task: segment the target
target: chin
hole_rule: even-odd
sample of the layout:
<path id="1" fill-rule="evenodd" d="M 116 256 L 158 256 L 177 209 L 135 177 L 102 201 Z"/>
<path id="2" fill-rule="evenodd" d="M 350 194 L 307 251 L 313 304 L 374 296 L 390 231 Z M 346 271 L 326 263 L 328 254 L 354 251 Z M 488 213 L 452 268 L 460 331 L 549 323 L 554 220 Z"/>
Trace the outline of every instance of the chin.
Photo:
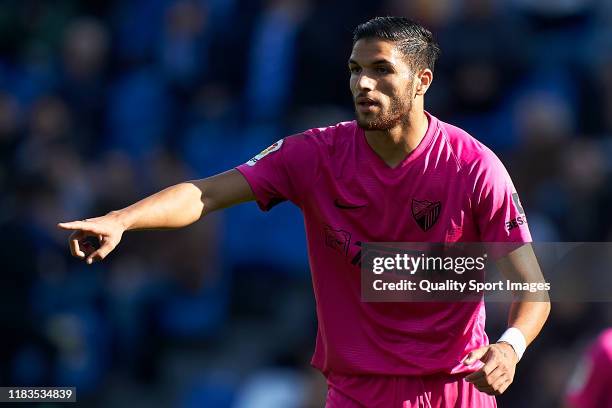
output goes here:
<path id="1" fill-rule="evenodd" d="M 393 121 L 388 118 L 382 117 L 377 117 L 377 116 L 370 118 L 366 118 L 357 114 L 357 123 L 359 127 L 365 130 L 371 131 L 376 130 L 386 130 L 390 129 L 396 125 Z"/>
<path id="2" fill-rule="evenodd" d="M 371 130 L 382 130 L 377 125 L 377 123 L 371 121 L 359 120 L 358 118 L 357 122 L 358 126 L 363 129 L 366 130 L 370 131 Z"/>
<path id="3" fill-rule="evenodd" d="M 380 119 L 377 115 L 373 115 L 363 114 L 356 111 L 356 117 L 357 123 L 359 127 L 365 130 L 379 130 Z"/>
<path id="4" fill-rule="evenodd" d="M 392 128 L 391 126 L 387 126 L 383 124 L 378 123 L 366 122 L 359 122 L 358 120 L 358 126 L 363 129 L 369 131 L 381 131 L 388 130 Z"/>

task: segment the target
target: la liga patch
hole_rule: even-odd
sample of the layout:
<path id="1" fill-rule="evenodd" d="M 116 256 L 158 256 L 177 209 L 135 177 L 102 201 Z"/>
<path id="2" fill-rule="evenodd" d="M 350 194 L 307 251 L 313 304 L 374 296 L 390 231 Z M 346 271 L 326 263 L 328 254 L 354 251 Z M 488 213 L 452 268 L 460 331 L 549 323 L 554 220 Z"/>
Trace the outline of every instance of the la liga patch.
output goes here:
<path id="1" fill-rule="evenodd" d="M 246 163 L 249 166 L 253 166 L 260 160 L 264 157 L 271 153 L 276 151 L 279 150 L 282 145 L 284 140 L 282 139 L 281 139 L 262 151 L 251 159 Z"/>

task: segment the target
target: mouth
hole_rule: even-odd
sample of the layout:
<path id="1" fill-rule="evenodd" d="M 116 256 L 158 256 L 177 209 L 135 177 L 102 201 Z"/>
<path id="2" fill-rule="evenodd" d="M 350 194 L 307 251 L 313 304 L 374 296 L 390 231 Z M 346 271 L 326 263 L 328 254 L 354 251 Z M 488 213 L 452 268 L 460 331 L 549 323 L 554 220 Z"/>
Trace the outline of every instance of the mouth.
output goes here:
<path id="1" fill-rule="evenodd" d="M 379 108 L 379 103 L 374 100 L 369 98 L 360 97 L 355 100 L 357 110 L 360 112 L 372 112 Z"/>

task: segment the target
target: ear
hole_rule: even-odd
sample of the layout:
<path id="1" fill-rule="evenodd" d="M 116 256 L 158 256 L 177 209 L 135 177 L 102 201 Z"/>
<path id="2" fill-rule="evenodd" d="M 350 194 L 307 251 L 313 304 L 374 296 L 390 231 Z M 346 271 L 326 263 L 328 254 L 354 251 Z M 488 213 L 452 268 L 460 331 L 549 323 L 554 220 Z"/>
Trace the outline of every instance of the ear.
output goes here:
<path id="1" fill-rule="evenodd" d="M 420 95 L 424 95 L 427 91 L 432 82 L 433 78 L 433 73 L 430 69 L 426 68 L 420 71 L 417 75 L 416 82 L 416 92 L 415 96 Z"/>

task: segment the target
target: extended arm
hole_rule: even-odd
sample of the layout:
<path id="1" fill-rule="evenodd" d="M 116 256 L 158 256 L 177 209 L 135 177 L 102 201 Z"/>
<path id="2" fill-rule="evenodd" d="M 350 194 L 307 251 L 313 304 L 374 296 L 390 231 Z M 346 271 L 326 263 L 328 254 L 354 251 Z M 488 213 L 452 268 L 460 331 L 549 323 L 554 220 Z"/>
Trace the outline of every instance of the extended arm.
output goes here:
<path id="1" fill-rule="evenodd" d="M 101 217 L 57 224 L 61 228 L 74 231 L 70 238 L 70 248 L 73 255 L 84 260 L 89 264 L 95 261 L 104 259 L 120 242 L 123 232 L 131 230 L 180 228 L 192 224 L 208 213 L 254 199 L 253 193 L 245 178 L 234 169 L 208 178 L 176 184 L 120 210 L 113 211 Z M 97 249 L 88 244 L 87 237 L 98 237 L 101 247 Z"/>

